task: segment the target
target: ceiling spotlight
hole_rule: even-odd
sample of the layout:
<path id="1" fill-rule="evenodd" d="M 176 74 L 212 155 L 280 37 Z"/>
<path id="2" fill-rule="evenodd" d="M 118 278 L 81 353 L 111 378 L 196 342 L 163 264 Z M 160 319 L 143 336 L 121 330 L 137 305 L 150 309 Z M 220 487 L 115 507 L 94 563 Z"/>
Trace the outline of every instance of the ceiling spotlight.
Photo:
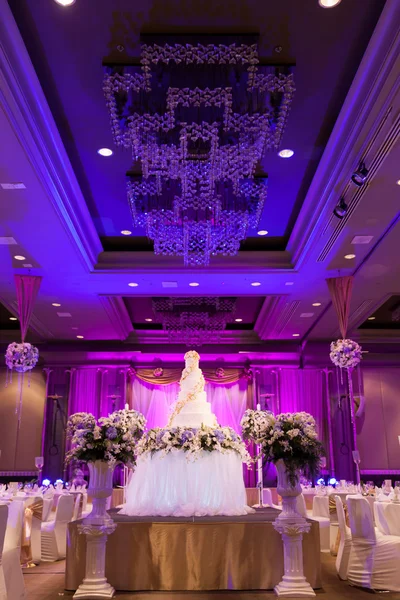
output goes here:
<path id="1" fill-rule="evenodd" d="M 319 5 L 323 8 L 332 8 L 340 4 L 341 0 L 318 0 Z"/>
<path id="2" fill-rule="evenodd" d="M 26 257 L 25 257 L 21 255 L 16 255 L 15 254 L 14 259 L 20 261 L 26 260 Z"/>
<path id="3" fill-rule="evenodd" d="M 298 337 L 301 335 L 298 333 L 293 333 L 292 336 L 294 337 Z"/>
<path id="4" fill-rule="evenodd" d="M 52 306 L 56 307 L 60 307 L 62 305 L 59 303 L 52 303 Z"/>
<path id="5" fill-rule="evenodd" d="M 400 179 L 396 181 L 396 184 L 400 186 Z"/>
<path id="6" fill-rule="evenodd" d="M 145 321 L 148 322 L 152 322 L 152 318 L 145 318 Z"/>
<path id="7" fill-rule="evenodd" d="M 10 317 L 9 320 L 13 321 L 17 321 L 17 318 L 15 317 Z"/>
<path id="8" fill-rule="evenodd" d="M 288 281 L 289 282 L 285 282 L 285 284 L 286 286 L 290 286 L 294 285 L 294 282 Z"/>
<path id="9" fill-rule="evenodd" d="M 362 161 L 359 166 L 357 170 L 352 173 L 351 179 L 356 186 L 361 187 L 365 182 L 367 178 L 368 172 L 366 168 L 364 163 Z"/>
<path id="10" fill-rule="evenodd" d="M 241 318 L 237 318 L 236 317 L 235 322 L 242 322 L 242 319 Z"/>
<path id="11" fill-rule="evenodd" d="M 367 319 L 368 321 L 372 321 L 376 319 L 376 317 L 374 316 L 372 316 Z"/>
<path id="12" fill-rule="evenodd" d="M 342 198 L 341 198 L 335 208 L 334 207 L 333 213 L 337 218 L 342 219 L 347 213 L 348 207 L 344 199 Z"/>
<path id="13" fill-rule="evenodd" d="M 122 230 L 121 233 L 123 235 L 130 235 L 133 233 L 129 230 Z"/>
<path id="14" fill-rule="evenodd" d="M 65 6 L 70 6 L 74 4 L 76 0 L 55 0 L 56 3 L 62 6 L 67 7 Z"/>
<path id="15" fill-rule="evenodd" d="M 77 335 L 76 337 L 79 339 L 84 339 L 84 336 L 82 335 Z"/>
<path id="16" fill-rule="evenodd" d="M 317 307 L 321 306 L 321 303 L 320 302 L 316 302 L 312 304 L 313 307 Z"/>
<path id="17" fill-rule="evenodd" d="M 260 236 L 264 236 L 268 234 L 268 231 L 264 230 L 261 230 L 256 233 Z"/>
<path id="18" fill-rule="evenodd" d="M 294 155 L 294 151 L 290 149 L 282 149 L 282 150 L 278 152 L 278 156 L 282 158 L 289 158 L 293 156 Z"/>
<path id="19" fill-rule="evenodd" d="M 104 157 L 108 157 L 112 155 L 113 153 L 113 151 L 111 149 L 107 148 L 101 148 L 97 151 L 98 153 L 98 154 Z"/>
<path id="20" fill-rule="evenodd" d="M 194 287 L 198 287 L 200 284 L 197 282 L 192 282 L 188 284 L 190 285 L 188 286 Z"/>
<path id="21" fill-rule="evenodd" d="M 259 282 L 253 282 L 250 284 L 254 287 L 257 287 L 261 285 L 261 283 Z"/>
<path id="22" fill-rule="evenodd" d="M 345 259 L 350 260 L 354 259 L 357 256 L 354 254 L 348 254 L 344 256 Z"/>
<path id="23" fill-rule="evenodd" d="M 138 287 L 139 284 L 135 282 L 130 282 L 132 283 L 128 283 L 128 286 L 133 287 Z"/>

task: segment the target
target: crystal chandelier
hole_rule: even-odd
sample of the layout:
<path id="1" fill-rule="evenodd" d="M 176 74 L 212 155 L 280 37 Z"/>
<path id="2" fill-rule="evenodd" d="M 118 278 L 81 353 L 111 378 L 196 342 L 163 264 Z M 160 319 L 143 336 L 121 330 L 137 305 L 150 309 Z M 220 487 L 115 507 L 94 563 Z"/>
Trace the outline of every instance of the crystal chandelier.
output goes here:
<path id="1" fill-rule="evenodd" d="M 104 88 L 115 144 L 132 149 L 133 161 L 141 170 L 142 181 L 128 182 L 128 195 L 135 224 L 144 226 L 149 237 L 154 240 L 156 253 L 183 256 L 186 265 L 208 265 L 211 255 L 219 254 L 232 255 L 237 253 L 241 241 L 247 237 L 249 228 L 257 226 L 266 194 L 266 181 L 261 185 L 254 178 L 257 165 L 267 149 L 277 148 L 284 130 L 294 91 L 293 76 L 287 67 L 259 65 L 257 44 L 159 44 L 142 44 L 140 62 L 137 66 L 119 64 L 107 69 L 104 82 Z M 164 201 L 165 189 L 175 187 L 174 197 L 167 193 Z"/>
<path id="2" fill-rule="evenodd" d="M 205 343 L 218 343 L 227 323 L 232 320 L 235 312 L 236 304 L 236 298 L 204 297 L 181 298 L 175 297 L 167 298 L 153 298 L 153 311 L 156 317 L 161 320 L 164 330 L 168 331 L 169 343 L 184 343 L 188 346 L 199 346 Z"/>

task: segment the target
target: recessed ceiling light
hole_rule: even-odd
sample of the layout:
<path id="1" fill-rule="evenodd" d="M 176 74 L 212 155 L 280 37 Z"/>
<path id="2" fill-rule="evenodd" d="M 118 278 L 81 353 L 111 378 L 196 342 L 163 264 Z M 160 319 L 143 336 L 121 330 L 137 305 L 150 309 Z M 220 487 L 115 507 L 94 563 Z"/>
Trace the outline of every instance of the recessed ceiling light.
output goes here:
<path id="1" fill-rule="evenodd" d="M 314 307 L 318 307 L 321 306 L 321 303 L 319 302 L 314 302 L 316 303 L 312 303 L 313 308 Z"/>
<path id="2" fill-rule="evenodd" d="M 123 235 L 130 235 L 133 233 L 129 230 L 122 230 L 121 233 Z"/>
<path id="3" fill-rule="evenodd" d="M 198 282 L 192 282 L 188 284 L 190 285 L 188 286 L 195 287 L 196 287 L 200 285 Z"/>
<path id="4" fill-rule="evenodd" d="M 17 321 L 18 319 L 15 317 L 10 317 L 9 320 L 13 321 Z"/>
<path id="5" fill-rule="evenodd" d="M 26 260 L 26 257 L 25 257 L 21 255 L 16 255 L 15 254 L 14 259 L 20 261 Z"/>
<path id="6" fill-rule="evenodd" d="M 69 6 L 75 3 L 76 0 L 55 0 L 56 3 L 62 6 Z"/>
<path id="7" fill-rule="evenodd" d="M 56 307 L 60 307 L 62 305 L 59 303 L 52 303 L 52 306 Z"/>
<path id="8" fill-rule="evenodd" d="M 351 241 L 352 246 L 353 245 L 358 245 L 369 244 L 372 240 L 374 236 L 361 235 L 357 235 L 356 237 L 355 235 Z"/>
<path id="9" fill-rule="evenodd" d="M 145 321 L 148 322 L 152 322 L 152 318 L 146 318 Z"/>
<path id="10" fill-rule="evenodd" d="M 261 230 L 256 233 L 260 236 L 264 236 L 268 234 L 268 231 L 266 230 Z"/>
<path id="11" fill-rule="evenodd" d="M 341 0 L 318 0 L 319 5 L 324 8 L 332 8 L 340 4 Z"/>
<path id="12" fill-rule="evenodd" d="M 294 282 L 291 282 L 289 281 L 284 283 L 286 284 L 284 285 L 289 286 L 294 285 Z"/>
<path id="13" fill-rule="evenodd" d="M 235 322 L 242 322 L 242 319 L 241 318 L 237 318 L 236 317 Z"/>
<path id="14" fill-rule="evenodd" d="M 113 151 L 111 149 L 107 148 L 101 148 L 97 151 L 98 153 L 98 154 L 104 157 L 108 157 L 112 155 L 113 153 Z"/>
<path id="15" fill-rule="evenodd" d="M 348 254 L 344 256 L 345 259 L 350 260 L 355 258 L 357 256 L 354 254 Z"/>
<path id="16" fill-rule="evenodd" d="M 79 339 L 84 339 L 84 336 L 82 335 L 77 335 L 76 337 Z"/>
<path id="17" fill-rule="evenodd" d="M 259 282 L 253 282 L 252 281 L 251 286 L 256 287 L 260 286 L 262 284 Z"/>
<path id="18" fill-rule="evenodd" d="M 400 186 L 400 179 L 396 181 L 396 184 Z"/>
<path id="19" fill-rule="evenodd" d="M 376 319 L 376 317 L 374 316 L 372 316 L 367 319 L 370 321 L 372 321 Z"/>
<path id="20" fill-rule="evenodd" d="M 282 150 L 278 152 L 279 157 L 284 158 L 289 158 L 293 156 L 294 155 L 294 151 L 290 149 L 282 149 Z"/>
<path id="21" fill-rule="evenodd" d="M 294 337 L 298 337 L 301 335 L 298 333 L 293 333 L 292 336 Z"/>
<path id="22" fill-rule="evenodd" d="M 133 287 L 138 287 L 139 284 L 135 282 L 130 282 L 132 283 L 128 283 L 128 286 Z"/>

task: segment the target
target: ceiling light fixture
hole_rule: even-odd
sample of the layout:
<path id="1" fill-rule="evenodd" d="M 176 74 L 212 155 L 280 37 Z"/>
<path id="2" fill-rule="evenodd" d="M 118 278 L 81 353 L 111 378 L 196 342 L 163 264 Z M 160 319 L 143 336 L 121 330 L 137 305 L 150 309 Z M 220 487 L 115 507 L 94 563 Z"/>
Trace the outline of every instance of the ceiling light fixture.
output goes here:
<path id="1" fill-rule="evenodd" d="M 60 307 L 62 305 L 59 303 L 52 303 L 52 306 L 56 307 Z"/>
<path id="2" fill-rule="evenodd" d="M 98 154 L 104 157 L 108 157 L 112 155 L 113 153 L 113 151 L 111 149 L 107 148 L 101 148 L 97 151 L 98 153 Z"/>
<path id="3" fill-rule="evenodd" d="M 236 317 L 235 322 L 242 322 L 242 319 L 241 318 L 237 318 Z"/>
<path id="4" fill-rule="evenodd" d="M 314 302 L 316 303 L 312 303 L 313 308 L 314 307 L 318 307 L 321 306 L 321 303 L 319 302 Z"/>
<path id="5" fill-rule="evenodd" d="M 132 231 L 128 230 L 122 230 L 121 233 L 123 235 L 131 235 L 132 233 Z"/>
<path id="6" fill-rule="evenodd" d="M 77 335 L 76 337 L 79 339 L 84 339 L 84 336 L 82 335 Z"/>
<path id="7" fill-rule="evenodd" d="M 138 287 L 139 284 L 135 282 L 132 282 L 127 284 L 129 285 L 127 286 L 132 287 Z"/>
<path id="8" fill-rule="evenodd" d="M 361 162 L 357 170 L 352 173 L 351 179 L 356 186 L 361 187 L 366 181 L 368 174 L 368 169 L 366 169 L 365 164 Z"/>
<path id="9" fill-rule="evenodd" d="M 192 282 L 188 284 L 190 285 L 188 286 L 194 287 L 198 287 L 200 284 L 197 282 Z"/>
<path id="10" fill-rule="evenodd" d="M 146 318 L 145 321 L 148 322 L 152 322 L 152 318 Z"/>
<path id="11" fill-rule="evenodd" d="M 372 316 L 368 318 L 368 321 L 372 321 L 376 319 L 376 317 L 374 316 Z"/>
<path id="12" fill-rule="evenodd" d="M 343 198 L 341 198 L 336 206 L 333 211 L 333 213 L 337 218 L 341 219 L 347 214 L 348 206 Z"/>
<path id="13" fill-rule="evenodd" d="M 13 321 L 17 321 L 17 318 L 15 317 L 10 317 L 9 320 Z"/>
<path id="14" fill-rule="evenodd" d="M 400 186 L 400 179 L 396 181 L 396 184 Z"/>
<path id="15" fill-rule="evenodd" d="M 298 333 L 293 333 L 292 336 L 294 337 L 298 337 L 301 335 Z"/>
<path id="16" fill-rule="evenodd" d="M 332 8 L 337 6 L 340 4 L 341 0 L 318 0 L 319 5 L 323 8 Z"/>
<path id="17" fill-rule="evenodd" d="M 261 230 L 256 233 L 260 236 L 264 236 L 268 234 L 268 231 L 266 230 Z"/>
<path id="18" fill-rule="evenodd" d="M 20 261 L 26 260 L 26 257 L 21 255 L 16 255 L 15 254 L 14 259 Z"/>
<path id="19" fill-rule="evenodd" d="M 282 158 L 289 158 L 293 156 L 294 155 L 294 151 L 290 149 L 282 149 L 282 150 L 278 152 L 278 156 Z"/>
<path id="20" fill-rule="evenodd" d="M 354 254 L 348 254 L 344 256 L 345 259 L 350 260 L 354 259 L 357 256 Z"/>
<path id="21" fill-rule="evenodd" d="M 260 286 L 262 284 L 259 282 L 253 282 L 252 281 L 251 286 L 256 287 Z"/>
<path id="22" fill-rule="evenodd" d="M 294 285 L 294 282 L 293 282 L 287 281 L 289 282 L 285 282 L 286 287 L 287 286 L 291 286 Z"/>
<path id="23" fill-rule="evenodd" d="M 55 0 L 56 3 L 64 7 L 70 6 L 74 4 L 76 0 Z"/>

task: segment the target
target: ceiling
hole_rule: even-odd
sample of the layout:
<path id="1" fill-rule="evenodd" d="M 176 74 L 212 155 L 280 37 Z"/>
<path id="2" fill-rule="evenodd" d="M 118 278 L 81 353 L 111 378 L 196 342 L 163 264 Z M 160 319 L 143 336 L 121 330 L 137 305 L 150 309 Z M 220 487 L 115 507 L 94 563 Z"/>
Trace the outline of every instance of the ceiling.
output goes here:
<path id="1" fill-rule="evenodd" d="M 183 4 L 177 0 L 136 2 L 97 0 L 95 12 L 90 0 L 80 0 L 66 9 L 51 0 L 0 0 L 0 35 L 4 42 L 0 51 L 0 127 L 3 142 L 0 149 L 0 183 L 24 183 L 24 189 L 0 189 L 0 332 L 3 343 L 15 338 L 15 322 L 8 317 L 17 314 L 13 274 L 29 272 L 43 277 L 31 325 L 31 338 L 46 348 L 69 343 L 71 348 L 84 348 L 95 342 L 133 349 L 146 346 L 168 352 L 165 333 L 156 321 L 146 322 L 151 310 L 151 298 L 165 296 L 232 296 L 238 298 L 236 314 L 242 321 L 229 324 L 223 340 L 227 345 L 262 354 L 270 343 L 284 343 L 295 349 L 306 341 L 327 341 L 339 334 L 325 279 L 339 274 L 355 274 L 349 333 L 366 344 L 399 342 L 398 324 L 391 327 L 388 319 L 369 321 L 392 296 L 400 295 L 400 266 L 398 255 L 400 192 L 400 130 L 399 45 L 400 6 L 396 0 L 369 0 L 366 12 L 364 0 L 343 0 L 336 9 L 325 10 L 312 0 L 306 12 L 297 0 L 228 2 L 223 0 L 206 5 L 196 0 Z M 296 151 L 292 159 L 280 159 L 274 151 L 264 156 L 261 167 L 269 176 L 268 196 L 259 227 L 270 232 L 262 239 L 253 232 L 236 257 L 215 257 L 208 268 L 185 268 L 180 258 L 156 257 L 142 230 L 133 230 L 125 190 L 125 174 L 130 162 L 129 152 L 114 147 L 102 89 L 103 59 L 138 58 L 140 34 L 163 32 L 199 34 L 259 34 L 259 52 L 263 60 L 294 64 L 296 92 L 281 146 Z M 349 179 L 362 158 L 370 171 L 367 184 L 358 189 Z M 350 208 L 345 218 L 339 221 L 331 212 L 342 196 Z M 96 154 L 99 147 L 111 147 L 115 153 L 107 159 Z M 369 243 L 353 245 L 354 236 L 369 236 Z M 19 253 L 27 258 L 22 265 L 12 257 Z M 120 235 L 125 228 L 134 231 L 130 237 Z M 357 255 L 353 260 L 343 259 L 349 253 Z M 2 237 L 15 240 L 9 245 Z"/>

